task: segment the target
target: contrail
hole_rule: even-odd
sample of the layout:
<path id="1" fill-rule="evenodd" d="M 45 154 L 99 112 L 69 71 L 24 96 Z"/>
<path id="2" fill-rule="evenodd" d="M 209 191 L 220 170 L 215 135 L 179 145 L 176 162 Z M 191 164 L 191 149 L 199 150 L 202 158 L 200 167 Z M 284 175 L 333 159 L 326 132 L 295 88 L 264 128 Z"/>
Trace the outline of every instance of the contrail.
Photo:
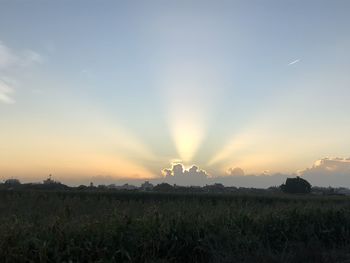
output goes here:
<path id="1" fill-rule="evenodd" d="M 293 61 L 288 64 L 288 65 L 292 65 L 299 62 L 300 60 L 301 59 L 297 59 Z"/>

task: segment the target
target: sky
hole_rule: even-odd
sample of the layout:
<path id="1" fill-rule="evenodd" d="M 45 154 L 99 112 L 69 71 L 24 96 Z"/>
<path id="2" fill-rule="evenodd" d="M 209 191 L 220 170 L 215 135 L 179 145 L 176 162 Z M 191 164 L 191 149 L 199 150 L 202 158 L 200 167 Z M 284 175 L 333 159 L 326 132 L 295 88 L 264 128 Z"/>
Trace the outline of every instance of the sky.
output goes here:
<path id="1" fill-rule="evenodd" d="M 19 178 L 24 181 L 39 181 L 51 174 L 67 184 L 87 183 L 94 178 L 113 180 L 159 178 L 180 162 L 186 172 L 194 165 L 208 177 L 258 178 L 249 183 L 257 187 L 281 181 L 277 174 L 307 176 L 314 174 L 313 183 L 323 185 L 345 185 L 350 177 L 350 121 L 349 117 L 350 107 L 350 2 L 346 0 L 319 0 L 297 1 L 293 0 L 205 1 L 96 1 L 0 0 L 0 178 Z M 267 178 L 277 178 L 274 182 Z"/>

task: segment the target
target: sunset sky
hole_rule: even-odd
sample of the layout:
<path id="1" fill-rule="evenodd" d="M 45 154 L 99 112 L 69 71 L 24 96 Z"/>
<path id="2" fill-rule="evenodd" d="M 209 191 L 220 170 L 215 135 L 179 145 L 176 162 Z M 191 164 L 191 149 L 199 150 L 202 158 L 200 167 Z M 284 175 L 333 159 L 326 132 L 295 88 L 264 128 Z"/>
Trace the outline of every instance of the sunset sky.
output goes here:
<path id="1" fill-rule="evenodd" d="M 247 175 L 300 173 L 313 169 L 321 174 L 325 172 L 332 175 L 330 183 L 338 184 L 337 173 L 350 176 L 350 75 L 350 0 L 223 1 L 106 1 L 79 0 L 45 1 L 1 0 L 0 5 L 0 179 L 14 177 L 26 181 L 40 181 L 50 173 L 65 183 L 85 183 L 97 176 L 107 176 L 111 178 L 153 178 L 162 176 L 161 170 L 179 162 L 187 168 L 194 164 L 211 176 L 236 176 L 229 172 L 238 167 Z"/>

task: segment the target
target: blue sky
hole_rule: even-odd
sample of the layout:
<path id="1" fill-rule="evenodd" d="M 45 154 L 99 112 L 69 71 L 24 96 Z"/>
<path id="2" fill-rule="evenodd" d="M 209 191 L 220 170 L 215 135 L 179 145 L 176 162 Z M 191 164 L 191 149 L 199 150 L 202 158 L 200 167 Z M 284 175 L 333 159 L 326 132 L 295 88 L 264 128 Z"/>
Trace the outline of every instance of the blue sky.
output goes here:
<path id="1" fill-rule="evenodd" d="M 212 175 L 223 175 L 231 168 L 240 167 L 247 173 L 277 172 L 290 173 L 309 167 L 317 160 L 327 157 L 348 157 L 350 146 L 348 138 L 350 123 L 348 119 L 350 90 L 350 32 L 350 1 L 18 1 L 0 1 L 0 117 L 1 125 L 0 172 L 6 176 L 22 176 L 25 172 L 30 179 L 53 173 L 63 178 L 103 175 L 132 178 L 158 176 L 161 170 L 174 162 L 180 162 L 187 166 L 195 163 Z"/>

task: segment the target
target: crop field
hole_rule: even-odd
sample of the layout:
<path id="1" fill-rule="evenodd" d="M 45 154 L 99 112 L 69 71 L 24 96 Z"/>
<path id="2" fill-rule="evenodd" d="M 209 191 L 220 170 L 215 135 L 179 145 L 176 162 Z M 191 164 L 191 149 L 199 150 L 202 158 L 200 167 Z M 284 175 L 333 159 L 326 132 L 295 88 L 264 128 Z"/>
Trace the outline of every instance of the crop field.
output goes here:
<path id="1" fill-rule="evenodd" d="M 0 254 L 1 262 L 350 262 L 350 198 L 337 196 L 293 196 L 278 194 L 274 195 L 196 194 L 112 192 L 85 192 L 4 191 L 0 191 Z"/>

